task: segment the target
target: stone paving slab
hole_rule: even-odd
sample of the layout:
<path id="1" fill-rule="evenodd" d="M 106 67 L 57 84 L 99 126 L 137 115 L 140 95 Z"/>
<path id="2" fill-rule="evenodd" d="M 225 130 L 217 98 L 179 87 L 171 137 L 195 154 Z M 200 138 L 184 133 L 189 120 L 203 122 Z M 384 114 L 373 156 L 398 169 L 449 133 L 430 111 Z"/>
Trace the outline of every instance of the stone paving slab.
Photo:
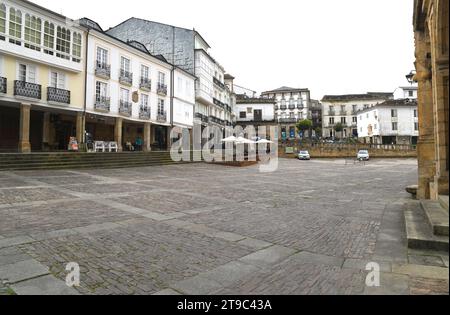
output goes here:
<path id="1" fill-rule="evenodd" d="M 9 283 L 15 283 L 26 280 L 49 274 L 49 269 L 45 266 L 31 259 L 31 260 L 22 261 L 8 265 L 0 266 L 0 279 L 7 281 Z"/>
<path id="2" fill-rule="evenodd" d="M 56 279 L 54 276 L 49 275 L 21 282 L 11 286 L 12 290 L 19 295 L 81 295 L 73 288 L 68 287 L 63 281 Z"/>

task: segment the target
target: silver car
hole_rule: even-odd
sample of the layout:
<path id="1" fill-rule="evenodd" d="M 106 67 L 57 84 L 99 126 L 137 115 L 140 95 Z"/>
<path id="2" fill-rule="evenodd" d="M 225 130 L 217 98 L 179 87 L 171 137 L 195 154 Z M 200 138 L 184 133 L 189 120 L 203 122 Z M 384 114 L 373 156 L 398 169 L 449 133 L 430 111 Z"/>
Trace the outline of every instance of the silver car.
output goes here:
<path id="1" fill-rule="evenodd" d="M 301 160 L 310 160 L 311 158 L 311 157 L 308 151 L 300 151 L 300 153 L 298 155 L 298 159 Z"/>

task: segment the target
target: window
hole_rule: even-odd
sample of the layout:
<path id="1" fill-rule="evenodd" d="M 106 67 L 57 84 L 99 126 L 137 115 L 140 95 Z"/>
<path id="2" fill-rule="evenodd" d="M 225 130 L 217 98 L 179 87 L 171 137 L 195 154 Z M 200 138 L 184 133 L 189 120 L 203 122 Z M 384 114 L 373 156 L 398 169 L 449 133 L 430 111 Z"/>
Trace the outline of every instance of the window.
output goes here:
<path id="1" fill-rule="evenodd" d="M 367 120 L 369 117 L 369 113 L 367 113 L 366 116 Z"/>
<path id="2" fill-rule="evenodd" d="M 253 112 L 253 108 L 249 107 L 247 109 L 247 114 L 252 114 Z"/>
<path id="3" fill-rule="evenodd" d="M 397 118 L 398 116 L 397 110 L 396 109 L 392 109 L 391 112 L 391 117 L 393 118 Z"/>
<path id="4" fill-rule="evenodd" d="M 21 45 L 22 29 L 22 14 L 20 10 L 16 10 L 13 8 L 10 9 L 9 28 L 10 42 L 14 44 Z"/>
<path id="5" fill-rule="evenodd" d="M 341 122 L 344 126 L 346 123 L 346 117 L 341 117 Z"/>
<path id="6" fill-rule="evenodd" d="M 81 61 L 81 57 L 82 39 L 81 34 L 77 33 L 74 33 L 73 35 L 72 52 L 73 58 L 71 59 L 75 62 L 80 63 Z"/>
<path id="7" fill-rule="evenodd" d="M 130 74 L 131 64 L 130 60 L 124 57 L 121 57 L 121 75 L 128 76 Z"/>
<path id="8" fill-rule="evenodd" d="M 107 87 L 108 87 L 106 83 L 101 82 L 97 81 L 96 84 L 96 99 L 97 101 L 101 101 L 107 98 Z"/>
<path id="9" fill-rule="evenodd" d="M 56 52 L 57 50 L 56 56 L 63 59 L 70 60 L 70 47 L 71 35 L 70 30 L 57 26 L 57 31 Z"/>
<path id="10" fill-rule="evenodd" d="M 53 55 L 55 37 L 55 28 L 54 24 L 47 21 L 44 23 L 44 53 L 51 55 Z M 45 49 L 45 48 L 47 48 L 49 49 Z"/>
<path id="11" fill-rule="evenodd" d="M 330 106 L 329 108 L 330 112 L 333 112 L 334 110 L 334 106 Z"/>
<path id="12" fill-rule="evenodd" d="M 130 95 L 130 91 L 127 89 L 125 89 L 121 88 L 120 91 L 120 98 L 121 102 L 129 102 Z"/>
<path id="13" fill-rule="evenodd" d="M 413 97 L 414 96 L 414 92 L 413 91 L 409 91 L 409 97 Z"/>
<path id="14" fill-rule="evenodd" d="M 19 64 L 18 67 L 18 80 L 20 81 L 32 83 L 36 83 L 36 67 L 34 66 L 23 64 Z"/>
<path id="15" fill-rule="evenodd" d="M 397 131 L 398 129 L 398 123 L 397 122 L 393 122 L 392 125 L 392 129 L 393 131 Z"/>
<path id="16" fill-rule="evenodd" d="M 344 112 L 345 112 L 346 106 L 345 105 L 341 105 L 341 111 Z"/>
<path id="17" fill-rule="evenodd" d="M 149 67 L 144 65 L 141 65 L 141 83 L 145 83 L 149 81 L 149 77 L 150 73 Z"/>
<path id="18" fill-rule="evenodd" d="M 159 99 L 158 102 L 158 115 L 164 115 L 165 113 L 165 103 L 163 99 Z"/>
<path id="19" fill-rule="evenodd" d="M 353 123 L 357 123 L 357 117 L 353 117 L 352 119 Z"/>
<path id="20" fill-rule="evenodd" d="M 357 110 L 357 105 L 352 105 L 352 110 L 354 114 Z"/>
<path id="21" fill-rule="evenodd" d="M 177 89 L 178 87 L 178 93 L 181 94 L 183 93 L 183 82 L 182 78 L 179 77 L 178 80 Z"/>
<path id="22" fill-rule="evenodd" d="M 335 121 L 334 117 L 330 117 L 329 119 L 329 123 L 330 125 L 334 125 Z"/>
<path id="23" fill-rule="evenodd" d="M 377 124 L 374 124 L 374 130 L 377 130 L 378 128 Z"/>
<path id="24" fill-rule="evenodd" d="M 417 131 L 419 130 L 419 126 L 417 122 L 415 123 L 414 124 L 414 130 Z"/>
<path id="25" fill-rule="evenodd" d="M 418 111 L 416 110 L 414 110 L 414 118 L 417 118 L 418 116 Z"/>
<path id="26" fill-rule="evenodd" d="M 243 111 L 241 112 L 240 113 L 240 119 L 246 119 L 247 117 L 247 112 Z"/>
<path id="27" fill-rule="evenodd" d="M 33 50 L 40 51 L 42 27 L 42 24 L 41 19 L 35 17 L 28 14 L 26 14 L 25 19 L 25 47 Z"/>
<path id="28" fill-rule="evenodd" d="M 165 86 L 165 74 L 161 72 L 159 72 L 158 75 L 158 83 L 163 86 L 164 84 Z"/>
<path id="29" fill-rule="evenodd" d="M 6 28 L 6 7 L 4 4 L 0 4 L 0 40 L 5 40 Z"/>
<path id="30" fill-rule="evenodd" d="M 50 75 L 50 86 L 54 88 L 63 89 L 65 89 L 66 85 L 66 78 L 65 74 L 56 72 L 51 72 Z"/>
<path id="31" fill-rule="evenodd" d="M 108 64 L 108 51 L 102 48 L 98 47 L 97 50 L 97 68 L 102 69 L 106 69 Z"/>
<path id="32" fill-rule="evenodd" d="M 146 108 L 148 108 L 149 102 L 149 96 L 146 94 L 141 94 L 141 107 Z"/>

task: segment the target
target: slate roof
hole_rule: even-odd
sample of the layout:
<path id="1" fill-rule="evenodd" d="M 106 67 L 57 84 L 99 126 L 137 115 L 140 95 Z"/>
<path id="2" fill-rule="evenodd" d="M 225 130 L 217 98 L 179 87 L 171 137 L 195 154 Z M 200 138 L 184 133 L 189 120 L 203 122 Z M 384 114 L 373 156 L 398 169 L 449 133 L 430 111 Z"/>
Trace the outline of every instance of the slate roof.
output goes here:
<path id="1" fill-rule="evenodd" d="M 393 93 L 387 92 L 369 92 L 365 94 L 358 94 L 336 95 L 325 95 L 322 100 L 322 102 L 337 101 L 343 101 L 362 100 L 371 100 L 384 99 L 389 100 L 387 99 L 393 98 Z"/>

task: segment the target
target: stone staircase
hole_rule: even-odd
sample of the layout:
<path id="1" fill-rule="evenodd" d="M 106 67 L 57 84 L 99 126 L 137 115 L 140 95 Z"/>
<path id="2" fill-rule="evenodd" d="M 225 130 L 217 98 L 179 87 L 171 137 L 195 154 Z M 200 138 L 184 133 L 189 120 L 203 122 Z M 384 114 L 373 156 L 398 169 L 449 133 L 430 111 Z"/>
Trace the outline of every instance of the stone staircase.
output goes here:
<path id="1" fill-rule="evenodd" d="M 425 200 L 417 201 L 412 201 L 406 204 L 406 208 L 404 213 L 405 218 L 408 246 L 411 249 L 433 250 L 449 252 L 449 195 L 445 196 L 440 196 L 438 201 Z"/>
<path id="2" fill-rule="evenodd" d="M 155 166 L 177 164 L 181 164 L 184 162 L 175 162 L 171 159 L 170 152 L 162 151 L 154 151 L 156 152 L 138 153 L 47 153 L 19 154 L 0 154 L 0 171 L 23 170 L 49 170 L 68 169 L 111 168 L 123 168 L 145 166 Z"/>

